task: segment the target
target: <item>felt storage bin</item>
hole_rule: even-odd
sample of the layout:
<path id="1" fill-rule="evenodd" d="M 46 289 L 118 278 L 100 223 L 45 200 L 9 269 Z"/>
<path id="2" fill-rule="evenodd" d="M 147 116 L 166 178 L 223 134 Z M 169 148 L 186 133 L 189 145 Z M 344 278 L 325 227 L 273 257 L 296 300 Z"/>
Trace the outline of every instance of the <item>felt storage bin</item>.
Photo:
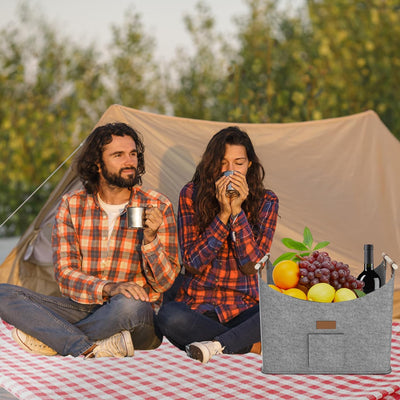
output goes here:
<path id="1" fill-rule="evenodd" d="M 268 260 L 266 264 L 266 280 L 259 273 L 260 309 L 262 356 L 262 372 L 268 374 L 386 374 L 391 372 L 390 358 L 391 352 L 392 318 L 395 264 L 387 262 L 384 256 L 382 263 L 375 269 L 381 278 L 382 285 L 379 289 L 360 298 L 353 300 L 335 303 L 319 303 L 297 299 L 279 292 L 269 287 L 268 284 L 273 284 L 272 275 L 273 266 Z M 386 271 L 391 270 L 390 277 L 386 283 Z"/>

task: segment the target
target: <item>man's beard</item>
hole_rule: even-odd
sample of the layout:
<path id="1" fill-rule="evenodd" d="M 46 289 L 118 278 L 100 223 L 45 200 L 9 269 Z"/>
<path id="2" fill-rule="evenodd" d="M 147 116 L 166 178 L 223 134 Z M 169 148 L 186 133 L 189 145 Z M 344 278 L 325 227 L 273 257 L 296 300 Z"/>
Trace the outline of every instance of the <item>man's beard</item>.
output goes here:
<path id="1" fill-rule="evenodd" d="M 102 165 L 102 174 L 104 178 L 108 184 L 122 188 L 130 188 L 134 186 L 139 183 L 140 178 L 137 174 L 137 169 L 134 167 L 124 168 L 120 170 L 118 174 L 116 173 L 110 173 L 107 169 L 103 162 Z M 127 169 L 135 171 L 132 174 L 127 176 L 127 178 L 122 178 L 122 172 Z"/>

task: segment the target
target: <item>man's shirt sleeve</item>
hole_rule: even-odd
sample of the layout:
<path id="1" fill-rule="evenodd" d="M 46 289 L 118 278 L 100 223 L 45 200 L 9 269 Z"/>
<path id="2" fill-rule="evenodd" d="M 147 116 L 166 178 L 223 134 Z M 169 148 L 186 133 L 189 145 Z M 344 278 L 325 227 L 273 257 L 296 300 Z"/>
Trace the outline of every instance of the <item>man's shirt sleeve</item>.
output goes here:
<path id="1" fill-rule="evenodd" d="M 93 303 L 102 304 L 104 300 L 102 295 L 103 287 L 108 281 L 86 274 L 81 271 L 81 257 L 79 243 L 72 221 L 68 202 L 63 198 L 57 213 L 54 224 L 52 237 L 53 257 L 53 261 L 55 268 L 55 278 L 58 283 L 61 293 L 66 296 L 77 302 L 87 304 Z"/>
<path id="2" fill-rule="evenodd" d="M 143 272 L 149 285 L 153 288 L 153 290 L 160 293 L 166 291 L 173 283 L 180 269 L 178 253 L 177 232 L 175 219 L 172 204 L 168 203 L 163 211 L 163 221 L 157 233 L 157 237 L 152 242 L 142 246 L 144 271 Z"/>

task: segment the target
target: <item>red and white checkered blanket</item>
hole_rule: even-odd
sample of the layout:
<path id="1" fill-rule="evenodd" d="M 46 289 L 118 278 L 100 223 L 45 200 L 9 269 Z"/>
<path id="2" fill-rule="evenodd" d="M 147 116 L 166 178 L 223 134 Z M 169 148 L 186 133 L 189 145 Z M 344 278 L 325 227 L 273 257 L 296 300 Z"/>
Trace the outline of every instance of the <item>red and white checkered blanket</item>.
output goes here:
<path id="1" fill-rule="evenodd" d="M 133 358 L 116 359 L 112 358 L 90 359 L 57 356 L 47 357 L 27 353 L 14 342 L 10 335 L 11 326 L 0 320 L 0 386 L 18 398 L 27 400 L 118 399 L 233 399 L 303 400 L 316 399 L 348 400 L 371 399 L 400 400 L 400 322 L 393 322 L 391 374 L 362 376 L 358 375 L 266 375 L 261 372 L 262 361 L 260 356 L 252 354 L 242 355 L 219 355 L 204 365 L 189 358 L 165 340 L 158 349 L 151 351 L 137 351 Z"/>

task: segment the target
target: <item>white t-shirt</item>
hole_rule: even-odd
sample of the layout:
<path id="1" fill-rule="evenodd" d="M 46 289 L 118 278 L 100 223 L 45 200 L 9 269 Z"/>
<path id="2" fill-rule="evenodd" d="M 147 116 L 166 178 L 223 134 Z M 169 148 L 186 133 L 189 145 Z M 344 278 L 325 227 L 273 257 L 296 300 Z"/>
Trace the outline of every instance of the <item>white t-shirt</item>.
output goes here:
<path id="1" fill-rule="evenodd" d="M 98 194 L 98 197 L 99 203 L 103 210 L 107 213 L 108 217 L 108 239 L 110 239 L 112 231 L 114 227 L 116 220 L 122 213 L 128 203 L 128 202 L 121 204 L 113 205 L 115 204 L 108 204 L 103 201 Z"/>

